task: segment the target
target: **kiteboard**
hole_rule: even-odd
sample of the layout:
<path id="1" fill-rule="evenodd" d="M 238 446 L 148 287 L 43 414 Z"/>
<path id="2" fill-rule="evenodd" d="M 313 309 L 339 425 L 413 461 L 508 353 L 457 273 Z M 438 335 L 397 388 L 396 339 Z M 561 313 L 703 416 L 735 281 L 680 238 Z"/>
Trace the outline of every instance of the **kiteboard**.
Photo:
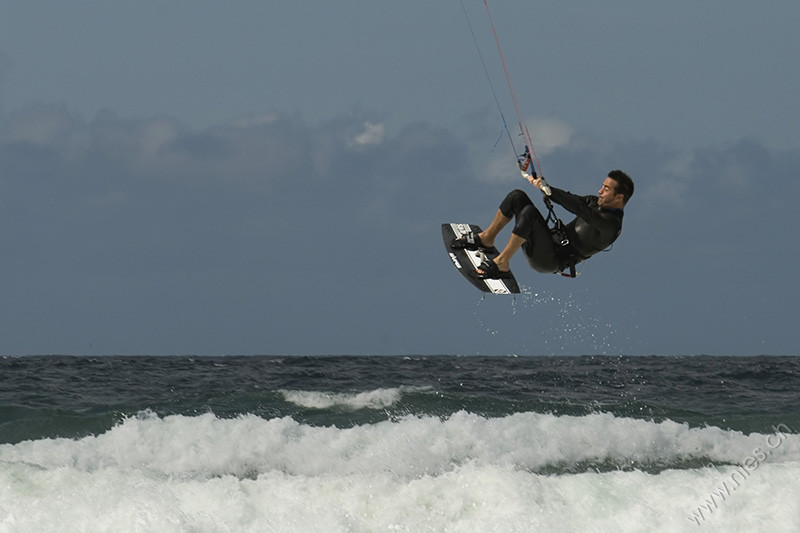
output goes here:
<path id="1" fill-rule="evenodd" d="M 442 235 L 446 249 L 453 264 L 469 282 L 482 291 L 497 294 L 516 294 L 521 292 L 513 274 L 509 273 L 509 277 L 501 279 L 480 279 L 472 275 L 485 259 L 491 260 L 499 255 L 498 250 L 494 247 L 487 249 L 472 250 L 466 249 L 456 249 L 452 247 L 453 240 L 471 231 L 477 234 L 482 231 L 479 226 L 470 224 L 444 223 L 442 227 Z"/>

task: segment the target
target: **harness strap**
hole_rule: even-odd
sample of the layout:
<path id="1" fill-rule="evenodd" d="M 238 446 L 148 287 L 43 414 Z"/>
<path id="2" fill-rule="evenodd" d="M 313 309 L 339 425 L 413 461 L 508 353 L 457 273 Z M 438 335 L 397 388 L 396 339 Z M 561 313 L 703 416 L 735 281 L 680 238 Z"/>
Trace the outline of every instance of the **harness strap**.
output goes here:
<path id="1" fill-rule="evenodd" d="M 548 214 L 545 221 L 549 228 L 553 241 L 564 250 L 571 243 L 566 232 L 565 226 L 555 213 L 553 204 L 548 194 L 543 194 L 544 202 L 548 210 Z M 558 272 L 563 276 L 573 278 L 577 278 L 576 265 L 578 261 L 574 256 L 574 254 L 570 254 L 568 263 Z M 529 146 L 525 146 L 525 152 L 518 157 L 518 165 L 520 170 L 524 175 L 532 161 Z M 537 177 L 535 169 L 531 169 L 531 174 L 533 178 Z M 563 272 L 568 268 L 569 273 Z"/>
<path id="2" fill-rule="evenodd" d="M 565 249 L 570 243 L 564 224 L 555 214 L 552 202 L 549 197 L 545 195 L 543 199 L 548 210 L 548 215 L 546 221 L 547 225 L 553 225 L 550 229 L 552 237 L 555 243 Z M 558 271 L 562 276 L 572 278 L 577 278 L 576 265 L 577 261 L 574 257 L 570 257 L 570 259 L 563 270 Z M 564 272 L 568 266 L 569 272 Z"/>

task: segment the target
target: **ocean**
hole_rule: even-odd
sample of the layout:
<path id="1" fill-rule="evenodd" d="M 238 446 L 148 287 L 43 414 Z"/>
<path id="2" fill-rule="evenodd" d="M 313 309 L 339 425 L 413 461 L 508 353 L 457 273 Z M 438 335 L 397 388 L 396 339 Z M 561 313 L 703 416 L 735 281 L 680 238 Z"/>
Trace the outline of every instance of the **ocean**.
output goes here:
<path id="1" fill-rule="evenodd" d="M 0 532 L 585 532 L 800 531 L 800 357 L 488 357 L 468 356 L 274 357 L 126 357 L 29 356 L 0 358 Z"/>

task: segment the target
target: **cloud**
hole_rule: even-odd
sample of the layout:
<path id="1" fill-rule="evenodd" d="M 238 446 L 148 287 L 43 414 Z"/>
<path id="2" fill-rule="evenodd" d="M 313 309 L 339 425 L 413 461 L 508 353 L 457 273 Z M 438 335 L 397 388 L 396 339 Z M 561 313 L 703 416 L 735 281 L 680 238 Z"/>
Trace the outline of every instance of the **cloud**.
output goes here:
<path id="1" fill-rule="evenodd" d="M 649 187 L 648 193 L 664 202 L 679 205 L 683 205 L 688 191 L 690 187 L 690 181 L 693 174 L 692 167 L 694 163 L 694 157 L 690 154 L 683 153 L 672 156 L 667 156 L 660 166 L 657 170 L 658 174 L 663 177 L 654 181 Z"/>
<path id="2" fill-rule="evenodd" d="M 483 147 L 475 145 L 471 147 L 471 157 L 476 170 L 477 179 L 482 182 L 508 185 L 518 183 L 521 177 L 515 166 L 513 155 L 515 155 L 508 145 L 507 133 L 503 132 L 494 149 L 489 152 Z M 533 149 L 538 158 L 551 154 L 557 150 L 570 149 L 573 138 L 574 130 L 565 120 L 557 117 L 536 117 L 529 120 L 531 136 L 534 144 Z M 491 122 L 484 115 L 477 115 L 465 118 L 471 122 L 470 127 L 475 128 L 478 123 L 480 128 L 487 129 Z M 525 144 L 521 136 L 519 141 L 515 140 L 515 147 L 517 152 L 522 153 Z M 481 140 L 482 136 L 472 135 L 474 141 Z M 518 128 L 512 131 L 512 136 L 517 136 Z"/>
<path id="3" fill-rule="evenodd" d="M 531 132 L 535 132 L 533 140 L 535 144 L 535 150 L 540 157 L 551 153 L 557 149 L 569 146 L 574 130 L 565 120 L 555 117 L 536 117 L 530 120 L 531 128 Z"/>
<path id="4" fill-rule="evenodd" d="M 105 111 L 87 121 L 58 106 L 36 106 L 7 116 L 0 127 L 0 241 L 5 254 L 4 277 L 13 291 L 5 301 L 16 311 L 13 328 L 26 333 L 10 343 L 23 352 L 82 351 L 70 341 L 76 331 L 123 332 L 105 350 L 126 353 L 134 344 L 147 353 L 225 351 L 281 353 L 368 352 L 426 351 L 425 345 L 459 353 L 504 353 L 548 332 L 527 326 L 487 340 L 477 330 L 448 339 L 410 336 L 402 332 L 428 331 L 431 319 L 441 325 L 436 333 L 463 330 L 463 320 L 474 320 L 475 310 L 457 311 L 450 299 L 471 298 L 442 253 L 438 226 L 448 219 L 486 224 L 510 188 L 529 188 L 518 175 L 510 151 L 477 145 L 481 137 L 461 138 L 449 129 L 417 121 L 390 133 L 375 116 L 353 114 L 309 124 L 298 115 L 265 113 L 193 130 L 169 116 L 130 120 Z M 541 161 L 552 184 L 580 194 L 593 193 L 608 170 L 621 167 L 636 179 L 636 194 L 626 210 L 626 227 L 612 254 L 592 261 L 585 278 L 611 280 L 637 288 L 630 297 L 593 285 L 590 298 L 613 298 L 616 310 L 636 309 L 637 326 L 661 339 L 662 328 L 680 328 L 681 308 L 708 309 L 711 301 L 769 263 L 773 279 L 791 280 L 781 268 L 800 256 L 796 241 L 784 238 L 779 253 L 763 237 L 790 225 L 786 199 L 800 192 L 795 176 L 800 154 L 767 150 L 752 141 L 680 152 L 650 142 L 595 142 L 555 121 L 548 151 Z M 519 261 L 519 278 L 540 290 L 561 282 L 528 273 Z M 781 309 L 795 306 L 777 299 L 757 306 L 764 317 L 783 317 Z M 708 327 L 722 327 L 737 309 L 735 304 L 708 318 Z M 381 332 L 396 340 L 392 345 L 373 345 Z M 34 334 L 42 323 L 49 325 L 47 333 Z"/>
<path id="5" fill-rule="evenodd" d="M 380 144 L 383 140 L 385 133 L 385 126 L 379 123 L 363 122 L 364 131 L 358 135 L 355 136 L 351 144 L 359 146 Z"/>
<path id="6" fill-rule="evenodd" d="M 173 118 L 159 117 L 140 119 L 123 119 L 108 111 L 101 112 L 89 122 L 75 116 L 60 105 L 38 105 L 13 114 L 6 120 L 0 133 L 0 140 L 7 150 L 14 150 L 24 146 L 45 150 L 60 161 L 70 162 L 72 171 L 91 174 L 105 171 L 112 180 L 114 176 L 130 180 L 177 180 L 195 184 L 218 182 L 266 193 L 273 184 L 300 174 L 303 170 L 306 150 L 310 150 L 312 132 L 288 118 L 265 117 L 244 119 L 194 132 Z"/>
<path id="7" fill-rule="evenodd" d="M 146 121 L 141 129 L 141 139 L 138 143 L 141 147 L 141 154 L 143 159 L 148 160 L 154 160 L 160 155 L 162 148 L 175 142 L 180 133 L 180 127 L 175 121 L 162 118 Z"/>
<path id="8" fill-rule="evenodd" d="M 107 110 L 86 121 L 58 105 L 41 105 L 22 110 L 4 121 L 0 130 L 0 189 L 4 194 L 6 228 L 13 227 L 25 220 L 29 243 L 5 234 L 39 256 L 56 241 L 76 259 L 90 247 L 89 241 L 109 243 L 118 254 L 127 255 L 124 243 L 113 241 L 112 228 L 125 232 L 128 242 L 139 242 L 146 254 L 158 249 L 162 255 L 192 254 L 213 233 L 228 243 L 236 243 L 244 233 L 276 227 L 299 236 L 311 236 L 321 228 L 336 225 L 343 231 L 360 231 L 356 225 L 366 223 L 373 227 L 390 226 L 412 215 L 432 214 L 453 183 L 469 179 L 468 162 L 457 157 L 462 145 L 446 130 L 421 123 L 410 124 L 387 140 L 383 124 L 355 114 L 309 126 L 297 115 L 268 114 L 243 118 L 194 131 L 172 118 L 125 119 Z"/>
<path id="9" fill-rule="evenodd" d="M 307 198 L 323 210 L 325 198 L 336 202 L 330 209 L 349 205 L 366 218 L 397 220 L 405 210 L 434 209 L 443 202 L 457 203 L 468 189 L 527 186 L 519 176 L 510 153 L 499 149 L 492 152 L 457 137 L 452 131 L 422 123 L 411 123 L 389 137 L 381 121 L 358 115 L 339 117 L 316 124 L 307 124 L 300 116 L 271 113 L 248 116 L 196 131 L 167 116 L 128 120 L 106 111 L 87 121 L 56 105 L 40 105 L 12 114 L 3 121 L 0 138 L 6 189 L 24 191 L 20 179 L 40 184 L 46 194 L 58 190 L 60 202 L 83 206 L 118 205 L 142 200 L 154 190 L 168 186 L 174 194 L 249 195 L 275 200 L 315 193 Z M 692 209 L 725 198 L 729 201 L 750 201 L 766 193 L 770 180 L 781 180 L 794 187 L 791 176 L 798 163 L 797 153 L 774 153 L 747 139 L 728 147 L 679 152 L 650 142 L 597 143 L 578 135 L 560 118 L 536 122 L 536 132 L 543 148 L 538 151 L 549 181 L 557 186 L 584 193 L 594 192 L 606 171 L 621 167 L 633 176 L 638 187 L 635 202 L 652 209 Z"/>
<path id="10" fill-rule="evenodd" d="M 80 132 L 76 127 L 70 114 L 63 106 L 51 105 L 39 105 L 11 115 L 5 122 L 0 139 L 4 143 L 28 143 L 52 148 L 59 151 L 63 151 L 66 155 L 71 148 L 72 140 L 80 136 Z"/>

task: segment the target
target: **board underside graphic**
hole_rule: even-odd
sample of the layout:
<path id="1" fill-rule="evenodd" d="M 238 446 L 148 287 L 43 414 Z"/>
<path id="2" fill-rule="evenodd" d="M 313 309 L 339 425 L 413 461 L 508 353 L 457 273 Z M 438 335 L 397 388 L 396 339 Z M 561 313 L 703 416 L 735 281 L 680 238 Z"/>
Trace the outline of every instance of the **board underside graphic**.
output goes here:
<path id="1" fill-rule="evenodd" d="M 494 259 L 499 253 L 496 248 L 476 250 L 458 249 L 452 249 L 453 240 L 471 231 L 477 234 L 482 231 L 480 227 L 474 224 L 444 223 L 442 227 L 442 235 L 445 247 L 453 264 L 468 281 L 481 291 L 497 294 L 516 294 L 520 292 L 519 286 L 513 276 L 502 279 L 478 279 L 472 275 L 484 259 Z"/>

